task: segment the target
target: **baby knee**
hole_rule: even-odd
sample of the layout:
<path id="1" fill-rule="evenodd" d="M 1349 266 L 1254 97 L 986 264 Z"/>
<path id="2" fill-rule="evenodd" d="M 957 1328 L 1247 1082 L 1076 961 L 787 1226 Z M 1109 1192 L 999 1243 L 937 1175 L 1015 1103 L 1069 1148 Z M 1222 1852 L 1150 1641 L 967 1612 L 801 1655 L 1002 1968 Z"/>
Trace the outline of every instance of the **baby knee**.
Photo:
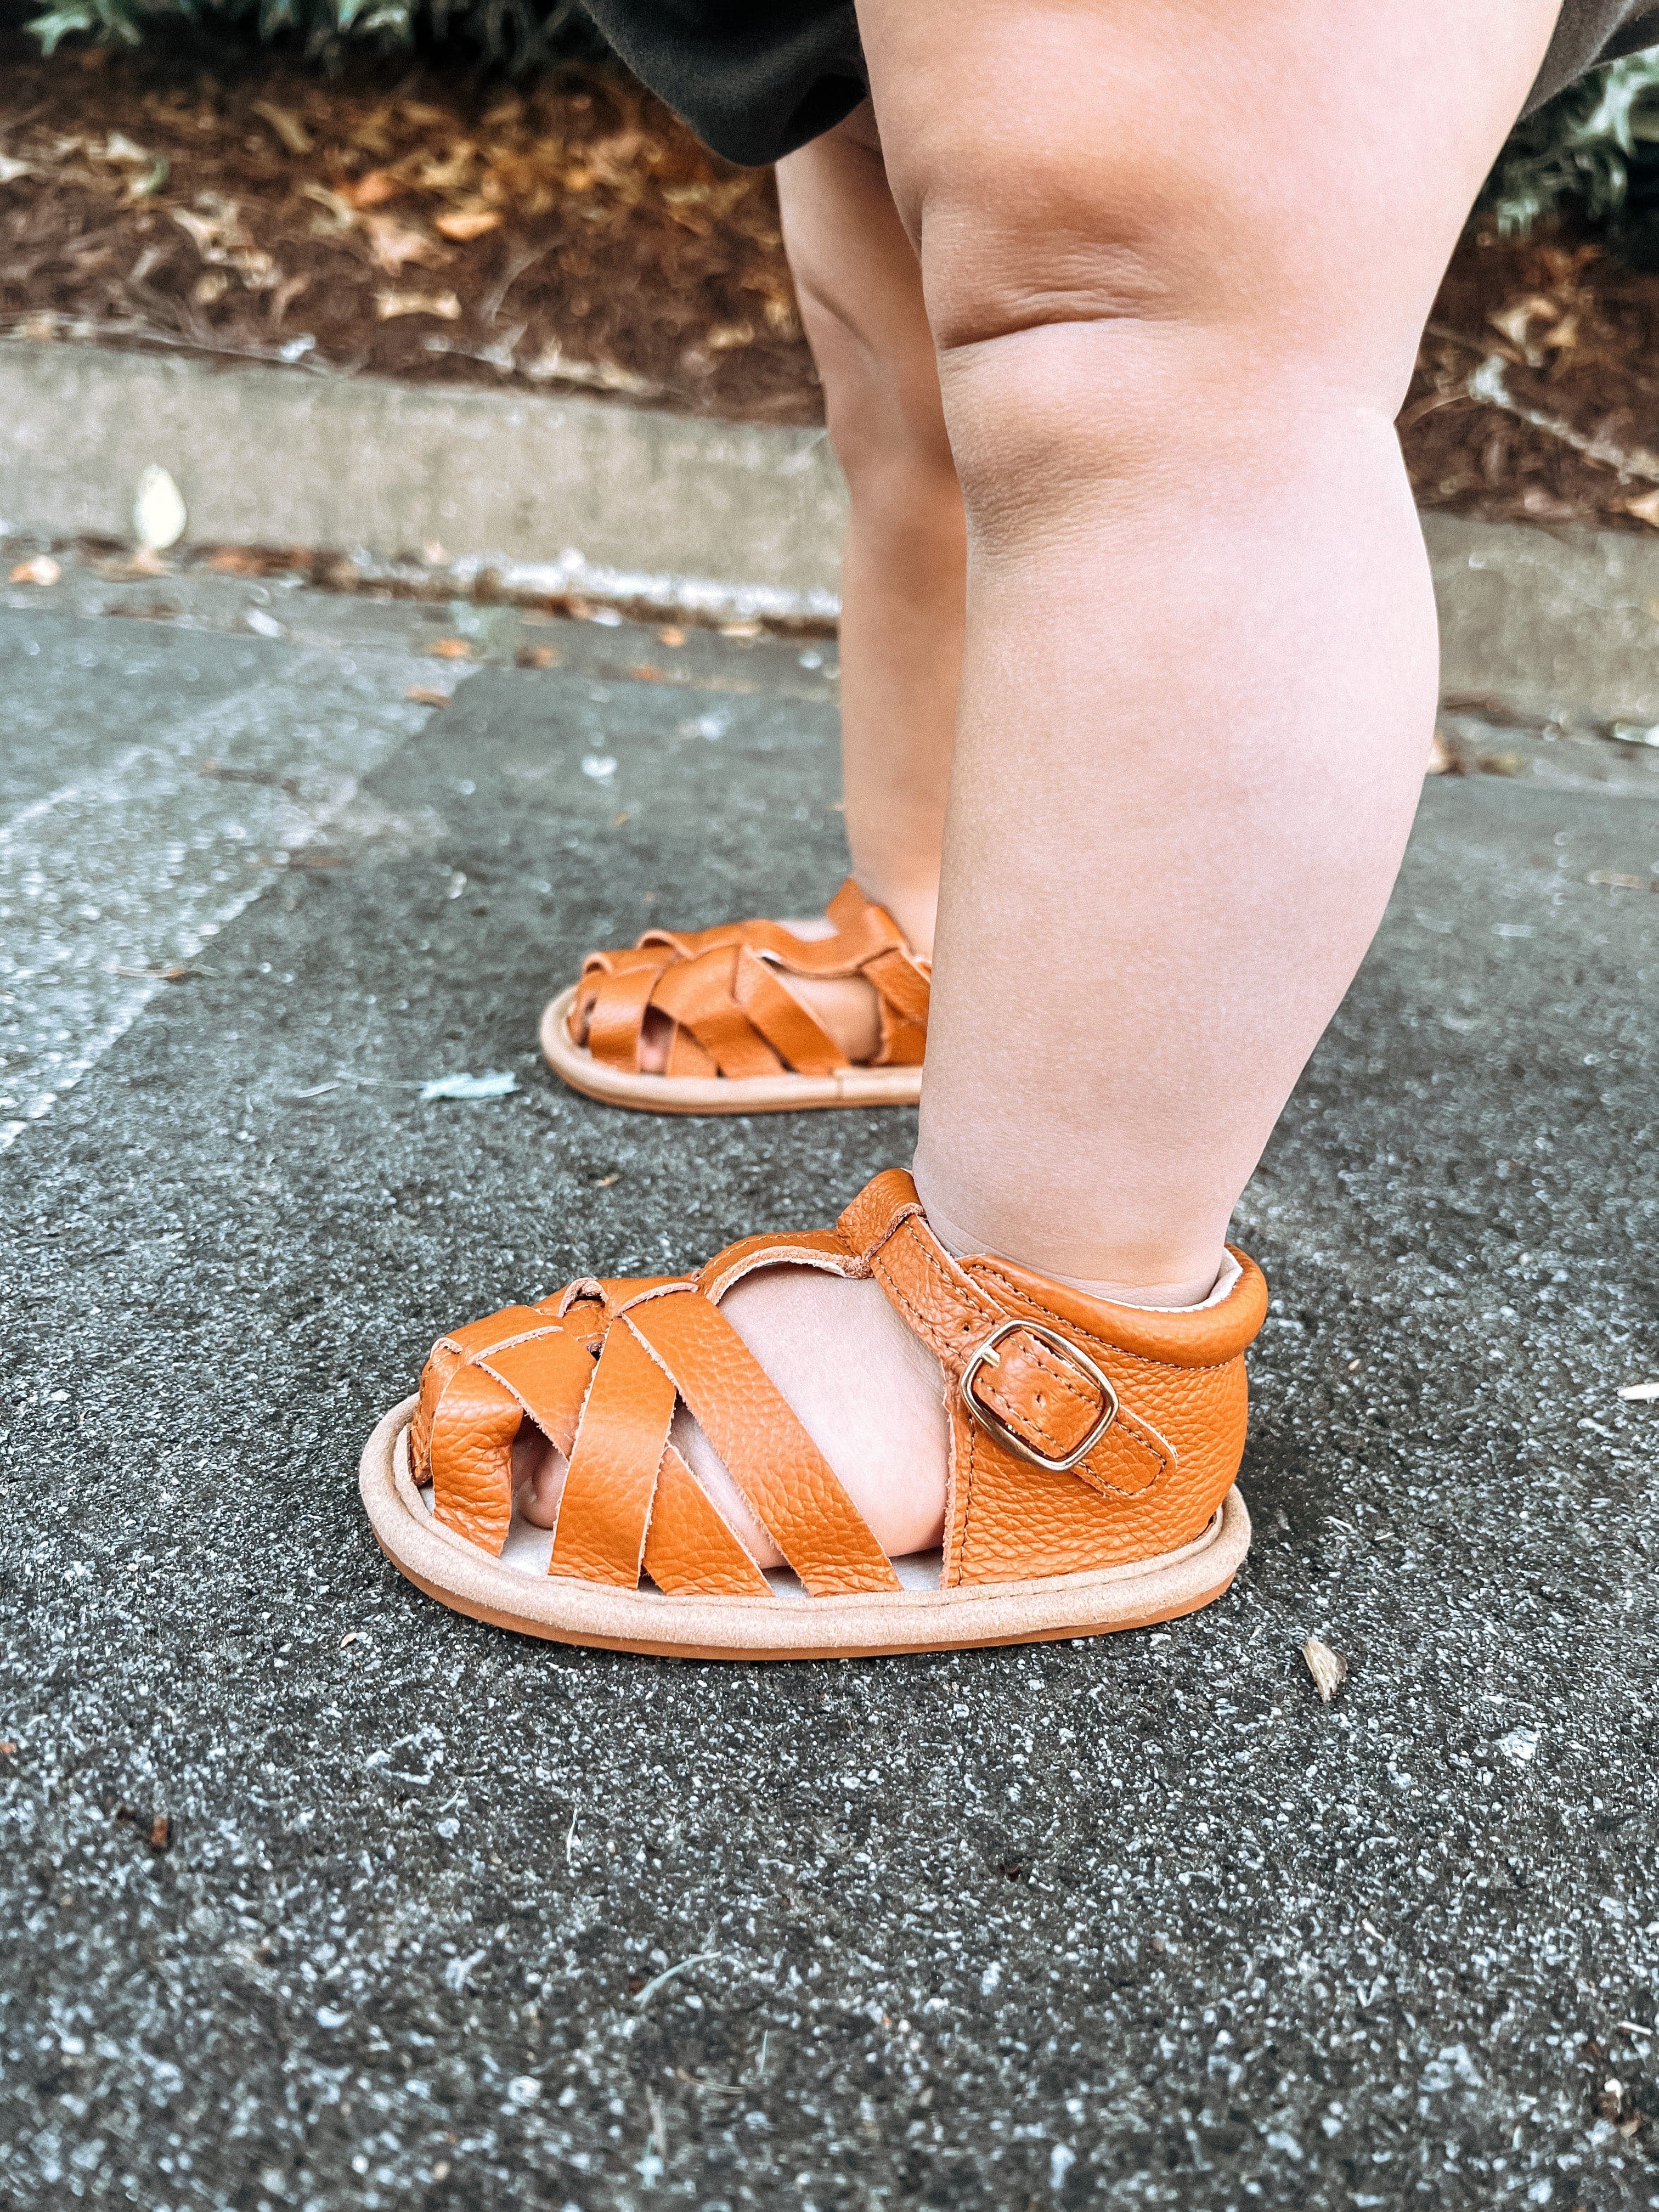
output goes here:
<path id="1" fill-rule="evenodd" d="M 1102 493 L 1133 500 L 1200 439 L 1218 461 L 1234 441 L 1278 435 L 1285 425 L 1324 409 L 1393 416 L 1395 385 L 1409 370 L 1414 333 L 1381 346 L 1352 329 L 1352 298 L 1334 298 L 1316 256 L 1298 259 L 1294 240 L 1255 219 L 1249 186 L 1162 156 L 1132 162 L 1051 149 L 1012 164 L 947 159 L 919 193 L 916 228 L 957 468 L 982 545 L 1006 532 L 1061 526 L 1070 508 Z"/>
<path id="2" fill-rule="evenodd" d="M 810 271 L 796 270 L 797 295 L 802 321 L 819 374 L 830 439 L 844 471 L 856 489 L 864 480 L 901 475 L 950 481 L 954 470 L 941 410 L 937 363 L 926 326 L 918 317 L 913 328 L 895 328 L 894 319 L 865 318 L 834 291 L 817 286 Z"/>

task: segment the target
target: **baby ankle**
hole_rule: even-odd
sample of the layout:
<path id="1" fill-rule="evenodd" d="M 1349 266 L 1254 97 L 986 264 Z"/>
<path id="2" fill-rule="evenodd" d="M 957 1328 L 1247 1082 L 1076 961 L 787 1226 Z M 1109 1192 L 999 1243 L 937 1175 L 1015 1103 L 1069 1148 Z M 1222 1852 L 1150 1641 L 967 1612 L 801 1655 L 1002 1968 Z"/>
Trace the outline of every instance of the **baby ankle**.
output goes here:
<path id="1" fill-rule="evenodd" d="M 957 1260 L 980 1255 L 1008 1261 L 1045 1275 L 1048 1280 L 1108 1303 L 1166 1311 L 1193 1311 L 1221 1301 L 1238 1273 L 1237 1264 L 1224 1249 L 1213 1265 L 1172 1282 L 1147 1284 L 1114 1278 L 1087 1278 L 1057 1272 L 1040 1260 L 979 1236 L 933 1200 L 926 1169 L 918 1169 L 913 1176 L 930 1227 L 945 1248 Z"/>

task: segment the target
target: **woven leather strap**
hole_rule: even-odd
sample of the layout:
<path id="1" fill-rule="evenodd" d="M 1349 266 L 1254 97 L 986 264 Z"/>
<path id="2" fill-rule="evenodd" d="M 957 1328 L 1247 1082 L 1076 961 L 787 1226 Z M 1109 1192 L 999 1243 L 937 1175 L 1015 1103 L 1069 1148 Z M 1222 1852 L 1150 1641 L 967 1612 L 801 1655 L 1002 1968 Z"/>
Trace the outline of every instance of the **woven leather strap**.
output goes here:
<path id="1" fill-rule="evenodd" d="M 744 1079 L 792 1072 L 805 1075 L 830 1074 L 848 1065 L 846 1054 L 780 978 L 864 977 L 878 994 L 882 1038 L 871 1066 L 920 1065 L 924 1055 L 929 994 L 929 963 L 911 953 L 895 922 L 849 879 L 826 909 L 836 934 L 821 939 L 801 939 L 774 921 L 755 920 L 694 933 L 648 930 L 631 949 L 589 953 L 569 1018 L 571 1040 L 607 1066 L 637 1073 L 646 1018 L 653 1012 L 673 1024 L 665 1072 L 670 1076 Z"/>
<path id="2" fill-rule="evenodd" d="M 643 1567 L 659 1588 L 677 1595 L 767 1595 L 762 1573 L 669 1441 L 677 1407 L 684 1402 L 703 1429 L 757 1519 L 812 1595 L 897 1589 L 894 1571 L 835 1473 L 735 1330 L 692 1279 L 615 1285 L 583 1281 L 536 1309 L 514 1309 L 440 1342 L 423 1376 L 421 1407 L 410 1432 L 415 1479 L 433 1483 L 436 1518 L 487 1550 L 500 1552 L 512 1520 L 512 1444 L 528 1418 L 568 1460 L 550 1561 L 551 1575 L 633 1588 Z"/>

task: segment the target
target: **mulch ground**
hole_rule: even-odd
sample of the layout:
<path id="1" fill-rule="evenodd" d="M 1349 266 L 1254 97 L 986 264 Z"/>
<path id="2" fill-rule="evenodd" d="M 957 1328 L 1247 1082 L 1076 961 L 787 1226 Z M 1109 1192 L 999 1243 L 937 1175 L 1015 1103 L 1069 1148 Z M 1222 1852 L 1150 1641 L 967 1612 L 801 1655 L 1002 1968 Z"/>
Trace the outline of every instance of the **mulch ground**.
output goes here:
<path id="1" fill-rule="evenodd" d="M 404 70 L 357 61 L 331 79 L 270 62 L 234 62 L 210 74 L 166 57 L 64 53 L 46 63 L 16 33 L 0 33 L 0 336 L 185 350 L 209 356 L 292 363 L 297 373 L 371 373 L 412 379 L 594 390 L 699 414 L 786 423 L 820 422 L 821 397 L 794 308 L 770 175 L 722 164 L 614 64 L 571 61 L 517 88 L 459 66 Z M 1504 241 L 1477 222 L 1460 246 L 1426 333 L 1401 428 L 1419 504 L 1493 519 L 1659 528 L 1659 275 L 1626 267 L 1606 245 L 1561 232 L 1528 242 Z"/>

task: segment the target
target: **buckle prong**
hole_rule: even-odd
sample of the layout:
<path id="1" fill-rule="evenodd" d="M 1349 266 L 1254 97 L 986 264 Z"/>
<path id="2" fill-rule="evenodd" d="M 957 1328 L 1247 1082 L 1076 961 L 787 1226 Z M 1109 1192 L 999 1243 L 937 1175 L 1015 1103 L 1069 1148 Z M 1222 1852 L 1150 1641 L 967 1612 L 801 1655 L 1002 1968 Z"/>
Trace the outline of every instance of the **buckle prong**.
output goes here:
<path id="1" fill-rule="evenodd" d="M 1013 1316 L 995 1326 L 967 1361 L 957 1387 L 969 1416 L 1018 1459 L 1054 1474 L 1067 1472 L 1086 1459 L 1107 1432 L 1120 1411 L 1115 1386 L 1095 1361 L 1056 1330 Z M 1080 1444 L 1063 1456 L 1048 1456 L 1027 1443 L 996 1411 L 975 1395 L 971 1385 L 982 1367 L 998 1368 L 1002 1363 L 996 1346 L 1009 1336 L 1020 1332 L 1040 1340 L 1095 1388 L 1102 1398 L 1103 1412 Z"/>

